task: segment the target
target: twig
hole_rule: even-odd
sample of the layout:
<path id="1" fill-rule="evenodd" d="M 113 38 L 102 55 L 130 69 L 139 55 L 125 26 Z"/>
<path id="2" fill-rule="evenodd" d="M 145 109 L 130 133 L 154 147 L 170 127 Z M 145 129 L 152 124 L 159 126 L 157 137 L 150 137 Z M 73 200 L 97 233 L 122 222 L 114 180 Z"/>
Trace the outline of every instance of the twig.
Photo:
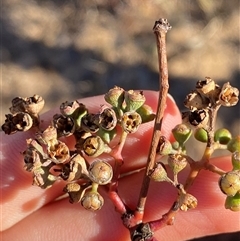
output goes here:
<path id="1" fill-rule="evenodd" d="M 155 22 L 153 29 L 156 36 L 157 48 L 159 63 L 159 84 L 160 88 L 158 105 L 155 122 L 154 126 L 154 130 L 148 157 L 145 173 L 142 184 L 142 187 L 140 193 L 137 207 L 134 216 L 141 220 L 136 220 L 138 223 L 142 221 L 142 219 L 144 212 L 145 205 L 150 182 L 150 178 L 148 177 L 148 173 L 153 167 L 155 160 L 156 152 L 160 137 L 162 134 L 161 127 L 162 129 L 162 122 L 166 105 L 167 94 L 169 89 L 168 76 L 167 58 L 166 47 L 166 32 L 172 28 L 166 19 L 162 18 Z"/>

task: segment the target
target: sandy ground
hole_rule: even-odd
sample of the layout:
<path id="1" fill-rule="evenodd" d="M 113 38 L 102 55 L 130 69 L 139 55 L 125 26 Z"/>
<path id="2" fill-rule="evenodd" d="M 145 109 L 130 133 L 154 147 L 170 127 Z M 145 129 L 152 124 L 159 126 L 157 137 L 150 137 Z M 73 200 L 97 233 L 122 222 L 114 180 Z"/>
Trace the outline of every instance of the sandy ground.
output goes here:
<path id="1" fill-rule="evenodd" d="M 196 1 L 164 0 L 155 0 L 143 1 L 139 0 L 121 1 L 116 0 L 74 1 L 60 0 L 56 1 L 46 0 L 7 0 L 1 2 L 2 12 L 1 18 L 2 36 L 1 81 L 1 108 L 0 123 L 4 122 L 4 114 L 9 112 L 10 102 L 14 96 L 31 96 L 36 93 L 42 95 L 46 101 L 45 111 L 67 100 L 72 100 L 83 97 L 104 94 L 107 90 L 115 85 L 128 89 L 158 89 L 158 69 L 155 39 L 152 29 L 154 22 L 160 17 L 167 18 L 173 27 L 167 37 L 168 60 L 170 81 L 170 92 L 175 98 L 182 110 L 184 97 L 194 87 L 197 80 L 210 76 L 221 85 L 228 80 L 235 86 L 240 88 L 239 53 L 239 0 L 224 1 L 222 0 L 216 1 L 200 0 Z M 232 131 L 239 134 L 240 118 L 239 104 L 236 108 L 223 108 L 220 112 L 219 128 L 224 125 Z"/>

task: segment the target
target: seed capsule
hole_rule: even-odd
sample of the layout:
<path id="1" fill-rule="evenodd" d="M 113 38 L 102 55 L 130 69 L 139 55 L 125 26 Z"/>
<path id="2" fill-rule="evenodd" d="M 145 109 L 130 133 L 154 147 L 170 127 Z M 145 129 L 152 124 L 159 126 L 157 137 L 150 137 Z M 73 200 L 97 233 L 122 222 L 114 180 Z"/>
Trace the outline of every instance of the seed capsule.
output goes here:
<path id="1" fill-rule="evenodd" d="M 223 85 L 221 92 L 219 96 L 219 100 L 222 105 L 225 106 L 232 106 L 236 105 L 238 101 L 239 91 L 237 88 L 231 86 L 229 82 L 228 82 Z"/>
<path id="2" fill-rule="evenodd" d="M 24 106 L 25 112 L 29 113 L 29 114 L 34 116 L 38 115 L 43 108 L 45 103 L 44 99 L 39 95 L 34 95 L 31 97 L 23 99 L 25 100 L 23 104 Z"/>
<path id="3" fill-rule="evenodd" d="M 108 103 L 114 107 L 122 109 L 122 105 L 124 101 L 124 91 L 125 93 L 124 89 L 123 89 L 119 87 L 115 86 L 115 87 L 111 89 L 106 93 L 104 97 L 106 102 Z"/>
<path id="4" fill-rule="evenodd" d="M 169 140 L 167 140 L 165 136 L 161 136 L 159 142 L 157 149 L 157 153 L 161 155 L 167 155 L 172 153 L 172 145 Z"/>
<path id="5" fill-rule="evenodd" d="M 113 174 L 112 166 L 108 163 L 104 161 L 102 161 L 98 160 L 100 161 L 95 161 L 90 165 L 88 170 L 89 174 L 89 178 L 94 182 L 100 185 L 105 185 L 108 183 L 110 183 L 112 178 Z"/>
<path id="6" fill-rule="evenodd" d="M 117 123 L 117 119 L 116 114 L 114 110 L 110 108 L 102 107 L 102 109 L 99 116 L 99 126 L 103 129 L 109 131 L 113 130 L 116 127 Z"/>
<path id="7" fill-rule="evenodd" d="M 169 180 L 167 174 L 166 169 L 163 163 L 159 162 L 156 162 L 154 165 L 153 169 L 149 171 L 148 176 L 154 181 L 160 182 L 164 181 L 168 181 Z"/>
<path id="8" fill-rule="evenodd" d="M 60 111 L 64 116 L 68 116 L 72 115 L 77 108 L 79 108 L 80 104 L 78 101 L 72 101 L 74 102 L 65 101 L 67 102 L 63 102 L 60 106 Z"/>
<path id="9" fill-rule="evenodd" d="M 190 209 L 196 208 L 197 206 L 198 201 L 197 200 L 194 196 L 188 193 L 184 194 L 182 194 L 182 204 L 180 208 L 183 211 L 188 211 Z"/>
<path id="10" fill-rule="evenodd" d="M 104 199 L 103 198 L 98 192 L 91 191 L 84 194 L 81 200 L 81 204 L 85 209 L 93 211 L 96 211 L 101 209 L 104 203 Z"/>
<path id="11" fill-rule="evenodd" d="M 222 192 L 228 196 L 233 196 L 240 192 L 240 170 L 234 170 L 225 174 L 220 178 L 219 183 L 220 188 Z"/>
<path id="12" fill-rule="evenodd" d="M 135 111 L 139 108 L 144 104 L 146 100 L 145 96 L 144 96 L 142 91 L 138 91 L 128 90 L 130 91 L 125 91 L 125 97 L 126 107 L 127 111 Z"/>
<path id="13" fill-rule="evenodd" d="M 100 155 L 104 152 L 105 148 L 105 145 L 101 138 L 98 136 L 90 136 L 85 139 L 83 145 L 83 151 L 84 151 L 86 155 L 94 157 L 96 157 Z"/>
<path id="14" fill-rule="evenodd" d="M 125 112 L 122 117 L 122 118 L 121 122 L 123 130 L 128 133 L 135 133 L 138 129 L 142 122 L 141 117 L 137 112 Z"/>
<path id="15" fill-rule="evenodd" d="M 187 163 L 187 161 L 185 157 L 179 154 L 170 154 L 168 157 L 168 162 L 169 166 L 172 170 L 175 175 L 181 171 L 186 167 Z"/>
<path id="16" fill-rule="evenodd" d="M 185 101 L 184 99 L 184 104 L 188 109 L 192 111 L 196 110 L 203 109 L 209 106 L 210 101 L 206 98 L 205 98 L 196 91 L 194 91 L 192 92 L 186 96 Z"/>
<path id="17" fill-rule="evenodd" d="M 98 115 L 92 114 L 89 113 L 89 114 L 84 115 L 81 119 L 81 125 L 82 129 L 86 131 L 86 132 L 95 133 L 99 130 L 99 120 Z"/>

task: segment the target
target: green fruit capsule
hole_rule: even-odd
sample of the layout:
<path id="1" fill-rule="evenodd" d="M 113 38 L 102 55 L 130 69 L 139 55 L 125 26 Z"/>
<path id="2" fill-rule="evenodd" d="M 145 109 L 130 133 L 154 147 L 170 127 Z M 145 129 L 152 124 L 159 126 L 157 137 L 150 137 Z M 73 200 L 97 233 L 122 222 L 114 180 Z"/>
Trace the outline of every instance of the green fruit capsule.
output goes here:
<path id="1" fill-rule="evenodd" d="M 236 151 L 240 152 L 240 135 L 236 137 L 231 139 L 228 143 L 227 145 L 227 149 L 231 152 L 232 152 L 232 153 Z"/>
<path id="2" fill-rule="evenodd" d="M 184 124 L 179 124 L 175 126 L 175 127 L 172 131 L 173 134 L 176 140 L 177 141 L 178 141 L 180 145 L 183 145 L 190 137 L 192 133 L 192 130 Z"/>
<path id="3" fill-rule="evenodd" d="M 220 128 L 222 129 L 218 129 L 215 133 L 214 136 L 214 140 L 215 142 L 219 142 L 221 144 L 226 145 L 232 138 L 232 136 L 230 132 L 228 132 L 230 131 L 224 128 Z"/>
<path id="4" fill-rule="evenodd" d="M 238 151 L 237 151 L 233 153 L 232 156 L 232 160 L 233 170 L 240 170 L 240 152 Z"/>
<path id="5" fill-rule="evenodd" d="M 219 185 L 222 192 L 228 196 L 235 196 L 239 191 L 240 193 L 240 170 L 233 170 L 223 175 L 219 180 Z"/>
<path id="6" fill-rule="evenodd" d="M 196 130 L 194 134 L 195 139 L 201 142 L 206 143 L 208 140 L 208 136 L 207 131 L 203 128 L 200 128 L 196 129 Z"/>
<path id="7" fill-rule="evenodd" d="M 226 209 L 230 209 L 232 211 L 240 211 L 240 193 L 237 193 L 236 195 L 232 197 L 228 196 L 225 201 L 225 207 Z"/>

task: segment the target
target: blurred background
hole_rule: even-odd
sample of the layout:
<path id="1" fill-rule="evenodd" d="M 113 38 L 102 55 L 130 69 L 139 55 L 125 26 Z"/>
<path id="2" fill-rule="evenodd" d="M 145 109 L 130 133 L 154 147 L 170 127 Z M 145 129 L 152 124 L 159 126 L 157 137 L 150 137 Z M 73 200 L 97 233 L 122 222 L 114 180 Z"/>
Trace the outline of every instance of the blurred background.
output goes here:
<path id="1" fill-rule="evenodd" d="M 46 101 L 45 111 L 64 102 L 95 95 L 103 94 L 110 88 L 116 85 L 126 89 L 145 89 L 158 90 L 158 64 L 155 39 L 152 29 L 155 21 L 161 17 L 167 18 L 173 28 L 167 35 L 167 43 L 170 86 L 170 92 L 175 98 L 180 108 L 184 108 L 182 103 L 187 93 L 194 88 L 197 80 L 202 80 L 207 76 L 211 77 L 221 85 L 228 80 L 234 86 L 240 88 L 239 54 L 240 50 L 239 43 L 240 22 L 239 11 L 240 4 L 238 0 L 227 1 L 221 0 L 210 1 L 206 0 L 187 1 L 175 0 L 108 0 L 78 0 L 8 0 L 1 3 L 2 52 L 1 61 L 1 110 L 0 123 L 4 122 L 4 114 L 9 112 L 11 99 L 17 96 L 27 97 L 36 94 L 42 95 Z M 224 126 L 239 134 L 240 122 L 239 106 L 221 109 L 218 127 Z M 236 236 L 221 237 L 217 235 L 214 240 L 236 240 Z M 193 153 L 199 153 L 198 149 L 193 149 Z"/>

